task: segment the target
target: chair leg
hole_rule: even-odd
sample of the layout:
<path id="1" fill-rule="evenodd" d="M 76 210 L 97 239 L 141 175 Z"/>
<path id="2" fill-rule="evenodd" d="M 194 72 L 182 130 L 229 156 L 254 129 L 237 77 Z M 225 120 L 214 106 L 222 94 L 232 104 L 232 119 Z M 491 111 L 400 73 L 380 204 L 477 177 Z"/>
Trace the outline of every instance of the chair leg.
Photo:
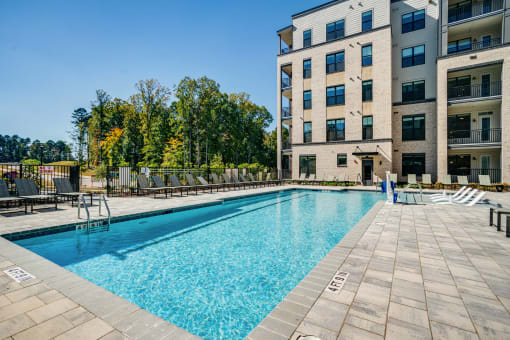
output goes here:
<path id="1" fill-rule="evenodd" d="M 501 215 L 503 215 L 499 212 L 497 212 L 497 231 L 501 231 Z"/>
<path id="2" fill-rule="evenodd" d="M 489 225 L 492 226 L 493 224 L 493 218 L 494 208 L 490 208 L 490 220 Z"/>

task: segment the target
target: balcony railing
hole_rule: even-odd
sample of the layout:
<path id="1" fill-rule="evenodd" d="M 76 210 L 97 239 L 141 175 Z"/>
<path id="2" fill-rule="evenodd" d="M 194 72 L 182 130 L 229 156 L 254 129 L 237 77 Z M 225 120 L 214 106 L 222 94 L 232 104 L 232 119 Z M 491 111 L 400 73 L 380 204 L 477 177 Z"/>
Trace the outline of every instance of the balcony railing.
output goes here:
<path id="1" fill-rule="evenodd" d="M 476 84 L 466 85 L 460 86 L 448 87 L 448 99 L 478 98 L 485 97 L 496 96 L 501 95 L 502 91 L 501 81 L 494 81 L 489 83 L 481 84 Z"/>
<path id="2" fill-rule="evenodd" d="M 290 150 L 292 147 L 292 145 L 290 141 L 282 141 L 282 150 Z"/>
<path id="3" fill-rule="evenodd" d="M 451 182 L 458 182 L 458 176 L 468 176 L 468 183 L 479 183 L 479 175 L 489 175 L 492 183 L 501 183 L 501 169 L 493 168 L 488 169 L 449 169 L 448 172 L 453 177 Z"/>
<path id="4" fill-rule="evenodd" d="M 288 119 L 292 118 L 291 112 L 291 108 L 289 107 L 282 107 L 281 111 L 282 113 L 282 119 Z"/>
<path id="5" fill-rule="evenodd" d="M 453 131 L 449 134 L 448 139 L 448 145 L 471 144 L 494 143 L 501 143 L 501 128 L 492 128 L 490 129 L 468 130 L 459 130 Z"/>
<path id="6" fill-rule="evenodd" d="M 281 53 L 279 54 L 286 54 L 292 52 L 292 48 L 288 47 L 284 47 L 282 48 L 281 49 Z"/>
<path id="7" fill-rule="evenodd" d="M 451 23 L 475 17 L 493 12 L 499 10 L 503 8 L 503 0 L 487 0 L 474 3 L 471 2 L 461 6 L 450 8 L 448 10 L 448 22 Z"/>
<path id="8" fill-rule="evenodd" d="M 495 38 L 487 40 L 476 42 L 471 44 L 465 48 L 456 48 L 448 49 L 448 53 L 449 55 L 453 54 L 479 50 L 495 47 L 501 45 L 502 43 L 500 38 Z"/>
<path id="9" fill-rule="evenodd" d="M 282 179 L 292 179 L 292 171 L 289 169 L 283 169 L 282 172 Z"/>
<path id="10" fill-rule="evenodd" d="M 292 82 L 290 78 L 282 78 L 281 82 L 281 86 L 282 90 L 286 89 L 291 87 Z"/>

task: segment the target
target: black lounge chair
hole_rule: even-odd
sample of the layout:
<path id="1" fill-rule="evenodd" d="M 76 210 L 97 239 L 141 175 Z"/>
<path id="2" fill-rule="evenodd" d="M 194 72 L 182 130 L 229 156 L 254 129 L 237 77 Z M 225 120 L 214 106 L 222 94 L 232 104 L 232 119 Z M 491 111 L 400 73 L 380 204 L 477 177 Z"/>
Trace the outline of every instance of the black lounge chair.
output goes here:
<path id="1" fill-rule="evenodd" d="M 248 174 L 248 178 L 252 183 L 256 183 L 261 185 L 264 186 L 268 184 L 270 184 L 266 181 L 260 181 L 256 180 L 252 174 L 250 173 Z"/>
<path id="2" fill-rule="evenodd" d="M 170 175 L 169 178 L 171 182 L 172 186 L 172 188 L 177 189 L 179 189 L 181 193 L 181 197 L 182 195 L 184 190 L 186 190 L 188 196 L 189 194 L 189 190 L 194 188 L 190 187 L 192 186 L 185 186 L 181 184 L 178 178 L 174 175 Z"/>
<path id="3" fill-rule="evenodd" d="M 246 186 L 251 184 L 241 182 L 236 175 L 233 174 L 231 177 L 233 183 L 234 183 L 240 187 L 241 186 L 243 186 L 243 189 L 246 189 Z"/>
<path id="4" fill-rule="evenodd" d="M 282 183 L 282 181 L 278 179 L 276 180 L 271 179 L 271 175 L 269 172 L 266 177 L 266 182 L 268 182 L 270 184 L 281 185 Z"/>
<path id="5" fill-rule="evenodd" d="M 167 196 L 167 190 L 164 188 L 151 187 L 147 178 L 145 175 L 138 175 L 136 176 L 137 180 L 137 192 L 146 192 L 153 193 L 155 198 L 157 193 L 164 193 L 166 198 Z"/>
<path id="6" fill-rule="evenodd" d="M 171 197 L 173 197 L 173 192 L 175 188 L 171 186 L 168 186 L 166 185 L 161 177 L 157 175 L 155 175 L 151 176 L 151 177 L 154 184 L 154 188 L 155 188 L 166 191 L 165 192 L 165 197 L 167 197 L 167 193 L 169 192 L 171 193 Z"/>
<path id="7" fill-rule="evenodd" d="M 194 179 L 193 175 L 189 174 L 186 174 L 185 177 L 188 185 L 193 188 L 195 189 L 196 194 L 198 193 L 198 189 L 202 189 L 202 191 L 209 189 L 212 194 L 212 186 L 211 186 L 208 184 L 197 184 Z"/>
<path id="8" fill-rule="evenodd" d="M 256 186 L 260 184 L 259 183 L 253 182 L 252 181 L 248 181 L 244 175 L 240 174 L 239 177 L 241 183 L 243 184 L 250 185 L 256 187 Z"/>
<path id="9" fill-rule="evenodd" d="M 56 190 L 57 195 L 62 197 L 71 198 L 71 203 L 74 207 L 74 202 L 79 200 L 80 195 L 90 195 L 90 205 L 93 206 L 93 193 L 87 193 L 75 192 L 72 187 L 71 181 L 67 178 L 53 178 L 53 180 Z"/>
<path id="10" fill-rule="evenodd" d="M 58 208 L 58 202 L 57 195 L 48 195 L 40 194 L 39 190 L 33 179 L 22 179 L 18 178 L 14 180 L 15 182 L 19 197 L 26 199 L 30 202 L 31 206 L 31 212 L 33 212 L 33 206 L 34 202 L 42 201 L 53 200 L 55 204 L 55 210 L 59 209 Z"/>
<path id="11" fill-rule="evenodd" d="M 216 188 L 217 192 L 219 191 L 219 188 L 223 185 L 219 184 L 211 184 L 206 181 L 203 177 L 199 176 L 197 176 L 197 179 L 200 183 L 201 184 L 205 186 L 206 185 L 211 187 L 211 192 L 212 190 L 212 188 Z"/>
<path id="12" fill-rule="evenodd" d="M 224 181 L 224 182 L 231 186 L 233 186 L 235 188 L 239 187 L 240 189 L 241 184 L 234 181 L 230 179 L 226 173 L 225 173 L 221 175 L 223 176 L 222 177 Z"/>
<path id="13" fill-rule="evenodd" d="M 231 184 L 222 182 L 221 178 L 217 176 L 219 175 L 216 174 L 215 173 L 211 174 L 211 175 L 214 184 L 217 185 L 221 186 L 224 190 L 224 192 L 226 188 L 230 188 L 232 186 Z"/>
<path id="14" fill-rule="evenodd" d="M 19 197 L 15 197 L 11 196 L 8 190 L 7 184 L 4 180 L 0 180 L 0 203 L 5 203 L 8 209 L 9 207 L 9 203 L 12 202 L 23 202 L 25 207 L 25 214 L 27 214 L 27 200 L 23 198 Z"/>

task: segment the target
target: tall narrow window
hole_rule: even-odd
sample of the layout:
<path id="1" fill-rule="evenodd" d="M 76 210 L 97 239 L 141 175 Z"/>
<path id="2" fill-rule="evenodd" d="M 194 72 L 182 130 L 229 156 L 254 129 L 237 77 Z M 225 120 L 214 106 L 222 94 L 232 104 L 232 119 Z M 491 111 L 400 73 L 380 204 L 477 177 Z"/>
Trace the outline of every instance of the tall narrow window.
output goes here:
<path id="1" fill-rule="evenodd" d="M 372 65 L 372 46 L 371 44 L 362 47 L 362 66 L 368 66 Z"/>
<path id="2" fill-rule="evenodd" d="M 327 106 L 344 105 L 345 103 L 345 89 L 344 85 L 340 85 L 338 86 L 328 87 L 327 90 Z"/>
<path id="3" fill-rule="evenodd" d="M 338 53 L 332 54 L 326 56 L 326 74 L 344 71 L 345 67 L 344 58 L 344 53 L 343 51 Z"/>
<path id="4" fill-rule="evenodd" d="M 310 122 L 304 122 L 303 128 L 304 134 L 304 143 L 308 143 L 312 142 L 312 123 Z"/>
<path id="5" fill-rule="evenodd" d="M 303 78 L 306 79 L 311 78 L 312 74 L 311 61 L 309 58 L 308 60 L 304 60 L 303 65 Z"/>
<path id="6" fill-rule="evenodd" d="M 405 83 L 402 84 L 402 101 L 405 102 L 423 100 L 425 99 L 425 82 L 423 79 L 422 81 L 418 81 Z"/>
<path id="7" fill-rule="evenodd" d="M 312 32 L 311 30 L 307 30 L 303 32 L 303 48 L 310 47 L 312 43 Z"/>
<path id="8" fill-rule="evenodd" d="M 425 28 L 425 10 L 421 10 L 402 15 L 402 34 Z"/>
<path id="9" fill-rule="evenodd" d="M 402 140 L 405 141 L 421 140 L 425 140 L 425 114 L 419 114 L 417 115 L 410 115 L 402 117 Z"/>
<path id="10" fill-rule="evenodd" d="M 425 64 L 425 49 L 424 45 L 420 45 L 418 46 L 412 47 L 404 49 L 402 49 L 402 68 L 420 65 Z"/>
<path id="11" fill-rule="evenodd" d="M 327 34 L 326 40 L 328 41 L 336 39 L 343 38 L 345 33 L 344 26 L 344 20 L 339 20 L 339 21 L 332 23 L 327 24 L 326 30 Z"/>
<path id="12" fill-rule="evenodd" d="M 309 90 L 303 92 L 303 105 L 304 109 L 311 109 L 312 107 L 312 102 L 311 91 Z"/>
<path id="13" fill-rule="evenodd" d="M 362 13 L 362 31 L 364 32 L 372 29 L 372 11 L 369 11 Z"/>
<path id="14" fill-rule="evenodd" d="M 371 116 L 364 116 L 363 118 L 362 125 L 362 136 L 363 140 L 368 140 L 373 138 L 373 117 Z"/>
<path id="15" fill-rule="evenodd" d="M 332 120 L 327 120 L 327 141 L 332 141 L 345 140 L 345 119 L 336 119 Z"/>
<path id="16" fill-rule="evenodd" d="M 367 80 L 369 81 L 363 81 L 362 86 L 362 101 L 364 102 L 368 101 L 372 101 L 373 97 L 372 92 L 372 80 Z"/>

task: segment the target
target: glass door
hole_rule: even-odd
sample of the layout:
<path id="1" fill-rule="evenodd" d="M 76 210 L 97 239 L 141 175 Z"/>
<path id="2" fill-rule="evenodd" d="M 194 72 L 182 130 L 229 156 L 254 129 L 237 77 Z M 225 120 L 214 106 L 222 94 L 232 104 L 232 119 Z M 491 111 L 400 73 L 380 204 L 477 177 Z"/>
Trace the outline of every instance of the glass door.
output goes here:
<path id="1" fill-rule="evenodd" d="M 489 174 L 490 164 L 490 156 L 488 155 L 482 155 L 481 158 L 481 174 L 483 175 L 487 175 Z"/>
<path id="2" fill-rule="evenodd" d="M 490 126 L 491 118 L 489 117 L 483 117 L 481 120 L 482 129 L 481 134 L 481 140 L 484 142 L 489 142 L 490 140 Z"/>
<path id="3" fill-rule="evenodd" d="M 307 178 L 308 177 L 312 174 L 316 175 L 316 156 L 312 155 L 314 156 L 300 156 L 300 175 L 305 174 Z"/>
<path id="4" fill-rule="evenodd" d="M 486 74 L 482 75 L 481 93 L 483 97 L 490 96 L 491 91 L 490 90 L 490 74 Z"/>

